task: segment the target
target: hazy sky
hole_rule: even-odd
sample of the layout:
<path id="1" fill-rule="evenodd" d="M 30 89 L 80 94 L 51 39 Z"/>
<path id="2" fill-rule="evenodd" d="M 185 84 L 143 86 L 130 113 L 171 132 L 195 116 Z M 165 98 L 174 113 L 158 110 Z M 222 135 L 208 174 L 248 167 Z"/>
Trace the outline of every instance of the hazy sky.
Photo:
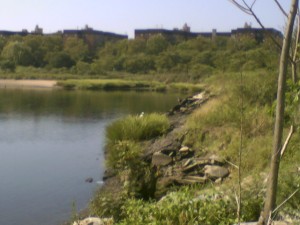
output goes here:
<path id="1" fill-rule="evenodd" d="M 191 31 L 196 32 L 210 31 L 214 28 L 220 31 L 229 31 L 238 27 L 242 27 L 245 22 L 252 23 L 253 28 L 258 26 L 253 18 L 243 13 L 227 0 L 2 0 L 0 11 L 0 30 L 5 30 L 20 31 L 24 28 L 31 32 L 37 24 L 44 29 L 44 33 L 50 33 L 65 29 L 81 29 L 87 24 L 96 30 L 108 31 L 123 34 L 127 34 L 133 38 L 134 29 L 155 28 L 164 28 L 166 29 L 181 28 L 185 22 L 191 27 Z M 257 0 L 257 4 L 255 10 L 266 27 L 272 27 L 276 29 L 283 30 L 285 22 L 285 18 L 278 9 L 273 0 Z M 285 9 L 289 8 L 290 0 L 279 0 Z"/>

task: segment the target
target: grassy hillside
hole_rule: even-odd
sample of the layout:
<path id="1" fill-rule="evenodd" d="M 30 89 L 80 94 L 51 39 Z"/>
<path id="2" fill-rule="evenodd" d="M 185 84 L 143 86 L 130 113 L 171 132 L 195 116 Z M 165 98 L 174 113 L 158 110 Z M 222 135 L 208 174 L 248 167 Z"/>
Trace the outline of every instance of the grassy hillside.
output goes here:
<path id="1" fill-rule="evenodd" d="M 258 219 L 265 192 L 265 184 L 269 168 L 272 145 L 274 118 L 274 105 L 276 101 L 276 72 L 268 72 L 263 71 L 236 73 L 216 74 L 202 81 L 205 89 L 212 96 L 210 100 L 189 115 L 179 136 L 185 134 L 183 144 L 194 150 L 197 157 L 203 157 L 214 154 L 222 158 L 227 163 L 231 175 L 218 184 L 211 182 L 203 184 L 176 186 L 170 186 L 164 198 L 160 199 L 151 198 L 150 192 L 154 190 L 142 188 L 141 184 L 149 188 L 155 181 L 155 169 L 146 161 L 141 161 L 140 157 L 144 151 L 144 145 L 141 141 L 122 140 L 115 143 L 109 142 L 108 147 L 108 168 L 113 168 L 113 165 L 123 165 L 122 169 L 118 168 L 117 175 L 128 178 L 126 184 L 119 189 L 118 195 L 99 192 L 92 201 L 91 208 L 92 212 L 101 217 L 114 217 L 116 224 L 232 224 L 237 221 L 237 208 L 236 199 L 238 191 L 238 178 L 239 152 L 241 148 L 241 166 L 242 202 L 241 215 L 242 221 L 254 221 Z M 300 116 L 297 92 L 299 95 L 300 85 L 289 85 L 289 90 L 287 96 L 287 112 L 285 120 L 285 138 L 292 123 L 297 128 L 282 159 L 279 182 L 278 205 L 296 190 L 299 190 L 300 180 L 299 168 L 300 156 L 300 136 L 298 125 Z M 298 192 L 278 210 L 277 219 L 284 218 L 291 218 L 299 220 L 300 192 Z M 112 127 L 119 126 L 117 121 L 108 128 L 108 139 L 116 135 Z M 121 130 L 126 133 L 126 128 L 131 129 L 129 125 L 124 126 Z M 131 123 L 132 118 L 125 118 L 126 123 Z M 160 135 L 164 133 L 166 129 L 156 128 L 162 131 Z M 151 124 L 155 124 L 152 120 Z M 148 126 L 144 125 L 140 128 Z M 119 127 L 116 131 L 120 131 Z"/>

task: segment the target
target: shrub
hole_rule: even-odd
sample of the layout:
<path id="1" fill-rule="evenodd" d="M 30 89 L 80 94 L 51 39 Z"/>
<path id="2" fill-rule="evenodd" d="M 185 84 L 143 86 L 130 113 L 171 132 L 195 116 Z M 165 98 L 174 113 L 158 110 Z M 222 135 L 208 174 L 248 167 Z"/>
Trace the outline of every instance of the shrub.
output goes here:
<path id="1" fill-rule="evenodd" d="M 142 151 L 141 152 L 141 147 L 137 144 L 131 141 L 120 141 L 118 142 L 108 146 L 109 149 L 106 161 L 109 168 L 111 168 L 115 170 L 124 170 L 132 168 L 135 165 L 141 160 L 139 158 Z"/>
<path id="2" fill-rule="evenodd" d="M 118 120 L 114 122 L 109 126 L 107 128 L 106 132 L 106 136 L 111 143 L 115 143 L 119 141 L 128 140 L 137 141 L 141 140 L 145 140 L 153 138 L 163 134 L 169 129 L 170 125 L 167 116 L 156 113 L 145 115 L 143 117 L 135 116 L 128 116 L 122 119 Z"/>
<path id="3" fill-rule="evenodd" d="M 119 220 L 121 217 L 120 213 L 125 201 L 127 197 L 122 191 L 118 193 L 112 193 L 108 191 L 99 190 L 95 195 L 89 205 L 90 213 L 99 217 L 103 217 L 107 218 L 108 217 L 112 217 L 116 220 Z"/>
<path id="4" fill-rule="evenodd" d="M 185 187 L 178 191 L 169 193 L 169 194 L 158 202 L 146 202 L 141 200 L 131 199 L 127 200 L 122 208 L 122 215 L 123 219 L 117 224 L 121 225 L 134 224 L 153 224 L 186 225 L 203 224 L 210 225 L 220 224 L 218 225 L 233 224 L 236 220 L 236 204 L 232 192 L 228 195 L 227 193 L 217 192 L 215 190 L 209 191 L 205 190 L 199 193 L 190 187 Z M 256 195 L 253 191 L 249 191 L 243 195 L 248 198 L 244 200 L 244 213 L 242 216 L 242 220 L 256 220 L 259 216 L 262 199 L 261 197 L 252 197 Z"/>
<path id="5" fill-rule="evenodd" d="M 14 62 L 10 60 L 2 60 L 0 63 L 0 68 L 4 71 L 11 72 L 15 72 L 16 66 Z"/>

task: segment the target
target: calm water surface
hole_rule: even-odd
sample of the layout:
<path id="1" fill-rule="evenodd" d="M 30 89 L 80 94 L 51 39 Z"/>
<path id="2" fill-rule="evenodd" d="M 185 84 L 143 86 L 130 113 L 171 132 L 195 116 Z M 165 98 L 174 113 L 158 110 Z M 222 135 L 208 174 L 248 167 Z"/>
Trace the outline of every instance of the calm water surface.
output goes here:
<path id="1" fill-rule="evenodd" d="M 164 112 L 176 105 L 178 94 L 171 94 L 140 92 L 71 92 L 59 90 L 18 90 L 0 89 L 0 224 L 11 225 L 57 225 L 69 218 L 72 214 L 72 205 L 76 204 L 77 210 L 86 207 L 93 193 L 99 186 L 98 182 L 86 183 L 84 179 L 91 177 L 96 181 L 101 181 L 104 169 L 103 148 L 105 140 L 105 127 L 113 120 L 128 114 L 146 113 L 156 111 Z"/>

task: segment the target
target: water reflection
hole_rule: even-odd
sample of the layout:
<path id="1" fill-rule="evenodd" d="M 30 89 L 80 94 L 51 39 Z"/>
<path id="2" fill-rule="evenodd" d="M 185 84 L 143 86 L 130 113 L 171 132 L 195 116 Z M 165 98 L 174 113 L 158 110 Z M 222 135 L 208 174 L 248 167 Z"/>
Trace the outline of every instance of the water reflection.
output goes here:
<path id="1" fill-rule="evenodd" d="M 171 108 L 176 103 L 177 94 L 169 94 L 142 92 L 88 92 L 84 91 L 72 92 L 59 90 L 51 91 L 21 90 L 10 90 L 0 89 L 0 178 L 1 182 L 0 189 L 0 224 L 17 225 L 21 224 L 34 225 L 55 225 L 70 217 L 72 202 L 76 202 L 78 208 L 84 208 L 96 187 L 96 182 L 88 184 L 83 181 L 88 177 L 93 177 L 96 181 L 101 179 L 103 171 L 103 153 L 105 126 L 116 118 L 131 113 L 159 111 L 164 112 Z"/>

